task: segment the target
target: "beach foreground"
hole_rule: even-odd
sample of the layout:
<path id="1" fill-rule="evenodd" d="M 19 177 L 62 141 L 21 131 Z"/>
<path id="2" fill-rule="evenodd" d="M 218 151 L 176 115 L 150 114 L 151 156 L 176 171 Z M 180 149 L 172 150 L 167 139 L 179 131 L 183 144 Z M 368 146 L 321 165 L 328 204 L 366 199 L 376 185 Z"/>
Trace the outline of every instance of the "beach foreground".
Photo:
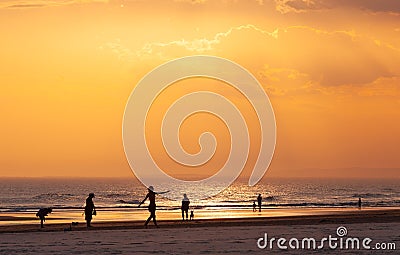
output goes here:
<path id="1" fill-rule="evenodd" d="M 233 254 L 262 254 L 280 251 L 275 241 L 271 250 L 268 245 L 263 249 L 258 248 L 257 241 L 263 238 L 259 244 L 263 245 L 266 233 L 269 241 L 273 236 L 277 239 L 282 237 L 287 239 L 296 238 L 300 241 L 304 238 L 314 238 L 317 242 L 317 246 L 321 245 L 321 239 L 330 235 L 335 238 L 339 238 L 337 231 L 339 227 L 346 228 L 347 234 L 341 238 L 358 238 L 362 241 L 365 237 L 373 240 L 368 244 L 373 250 L 376 243 L 384 243 L 387 250 L 391 246 L 385 253 L 395 253 L 400 247 L 400 209 L 381 210 L 350 211 L 343 213 L 316 215 L 223 219 L 209 219 L 187 222 L 164 220 L 159 222 L 161 228 L 157 229 L 150 225 L 148 230 L 143 228 L 143 221 L 115 222 L 103 222 L 95 224 L 93 228 L 88 230 L 81 224 L 77 226 L 73 226 L 72 231 L 64 231 L 62 224 L 48 224 L 44 230 L 40 230 L 31 225 L 1 226 L 0 253 L 5 254 L 29 253 L 52 254 L 68 254 L 72 253 L 93 254 L 120 254 L 145 253 L 168 254 L 214 254 L 218 253 Z M 335 250 L 326 245 L 321 248 L 325 251 L 333 254 L 342 253 L 372 253 L 362 247 L 359 249 L 339 249 L 339 243 Z M 320 253 L 320 249 L 293 249 L 289 247 L 286 252 L 307 254 L 311 252 Z"/>

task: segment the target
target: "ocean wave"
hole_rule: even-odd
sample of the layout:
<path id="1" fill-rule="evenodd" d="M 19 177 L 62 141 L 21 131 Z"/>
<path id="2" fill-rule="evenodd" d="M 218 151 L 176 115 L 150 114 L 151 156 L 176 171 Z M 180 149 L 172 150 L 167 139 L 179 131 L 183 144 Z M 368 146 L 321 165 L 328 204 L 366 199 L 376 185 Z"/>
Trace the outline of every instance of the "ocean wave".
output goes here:
<path id="1" fill-rule="evenodd" d="M 129 196 L 131 195 L 129 194 L 113 193 L 108 193 L 110 194 L 105 194 L 101 195 L 102 197 L 109 198 L 117 198 Z"/>
<path id="2" fill-rule="evenodd" d="M 268 208 L 322 208 L 326 207 L 351 208 L 357 207 L 358 203 L 356 202 L 327 203 L 322 202 L 303 202 L 299 203 L 263 203 L 263 206 Z M 191 209 L 219 210 L 228 209 L 251 209 L 253 205 L 247 204 L 223 204 L 217 205 L 197 205 L 191 206 Z M 0 207 L 0 212 L 6 213 L 31 212 L 35 212 L 40 209 L 39 207 L 28 206 L 24 207 Z M 386 201 L 362 202 L 363 207 L 400 207 L 400 200 L 390 202 Z M 134 209 L 138 208 L 137 203 L 125 204 L 120 204 L 109 206 L 96 206 L 96 209 L 100 211 L 101 210 L 109 211 L 125 209 Z M 54 211 L 58 210 L 63 211 L 68 210 L 79 211 L 83 210 L 83 206 L 51 206 Z M 180 206 L 162 205 L 158 205 L 156 210 L 180 210 Z M 142 208 L 147 208 L 144 204 Z"/>
<path id="3" fill-rule="evenodd" d="M 56 193 L 45 193 L 43 194 L 37 195 L 30 198 L 37 200 L 52 199 L 68 199 L 76 196 L 74 194 L 66 193 L 60 193 L 62 194 Z"/>
<path id="4" fill-rule="evenodd" d="M 255 201 L 257 200 L 255 199 L 250 199 L 248 200 L 223 200 L 219 202 L 222 203 L 236 203 L 234 204 L 238 203 L 251 204 Z M 264 198 L 263 197 L 262 201 L 275 201 L 279 200 L 278 196 L 268 196 Z"/>
<path id="5" fill-rule="evenodd" d="M 358 194 L 353 194 L 352 197 L 357 198 L 359 197 L 364 198 L 378 198 L 387 197 L 391 197 L 391 195 L 390 194 L 376 193 L 362 193 Z"/>
<path id="6" fill-rule="evenodd" d="M 347 202 L 333 203 L 313 202 L 304 202 L 300 203 L 281 203 L 277 204 L 271 203 L 266 205 L 268 206 L 279 207 L 342 207 L 349 206 L 353 207 L 353 206 L 357 205 L 357 202 Z"/>
<path id="7" fill-rule="evenodd" d="M 140 201 L 138 200 L 126 201 L 121 199 L 121 200 L 116 201 L 121 204 L 135 204 L 136 205 L 140 203 Z"/>
<path id="8" fill-rule="evenodd" d="M 268 196 L 262 200 L 269 201 L 275 201 L 279 199 L 275 196 Z"/>

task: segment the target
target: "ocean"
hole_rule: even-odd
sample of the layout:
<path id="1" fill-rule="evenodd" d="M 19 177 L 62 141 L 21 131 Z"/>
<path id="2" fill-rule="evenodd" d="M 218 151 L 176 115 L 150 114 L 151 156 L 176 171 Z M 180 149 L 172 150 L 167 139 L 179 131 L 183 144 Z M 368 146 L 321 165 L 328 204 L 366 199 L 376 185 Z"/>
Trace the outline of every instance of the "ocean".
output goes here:
<path id="1" fill-rule="evenodd" d="M 363 207 L 400 207 L 400 187 L 397 180 L 357 180 L 295 179 L 265 179 L 255 186 L 251 187 L 244 182 L 238 181 L 217 195 L 204 200 L 191 202 L 191 206 L 195 208 L 210 209 L 224 208 L 228 209 L 243 208 L 251 208 L 254 201 L 260 192 L 263 198 L 263 206 L 274 208 L 338 207 L 357 207 L 358 197 L 362 198 Z M 109 210 L 118 210 L 122 208 L 136 208 L 138 204 L 144 197 L 147 191 L 145 187 L 134 178 L 65 179 L 49 178 L 44 179 L 30 178 L 1 178 L 0 183 L 0 212 L 33 212 L 43 207 L 51 207 L 58 210 L 68 210 L 81 209 L 89 192 L 94 192 L 96 196 L 94 201 L 97 207 Z M 158 210 L 174 210 L 180 207 L 180 201 L 174 201 L 158 196 L 157 201 Z"/>

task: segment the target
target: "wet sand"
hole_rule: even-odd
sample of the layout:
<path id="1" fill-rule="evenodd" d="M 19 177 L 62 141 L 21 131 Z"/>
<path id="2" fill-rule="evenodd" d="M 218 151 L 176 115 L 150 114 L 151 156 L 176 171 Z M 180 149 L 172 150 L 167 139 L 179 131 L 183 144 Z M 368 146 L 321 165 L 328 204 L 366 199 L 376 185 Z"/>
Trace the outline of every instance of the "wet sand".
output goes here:
<path id="1" fill-rule="evenodd" d="M 87 229 L 82 221 L 70 231 L 68 223 L 55 223 L 47 224 L 44 229 L 40 229 L 37 224 L 21 224 L 0 226 L 0 254 L 32 253 L 51 254 L 69 254 L 73 253 L 92 254 L 130 254 L 139 252 L 145 254 L 155 253 L 164 254 L 199 254 L 203 253 L 214 254 L 218 253 L 233 254 L 264 254 L 269 251 L 275 253 L 281 251 L 276 247 L 272 250 L 262 250 L 257 247 L 257 240 L 267 232 L 269 236 L 282 237 L 310 237 L 321 238 L 328 235 L 336 235 L 336 231 L 339 226 L 346 226 L 349 236 L 370 237 L 376 242 L 395 242 L 400 249 L 400 208 L 381 208 L 357 210 L 353 209 L 336 210 L 318 209 L 309 210 L 307 214 L 303 210 L 290 212 L 297 215 L 273 216 L 269 209 L 260 214 L 255 212 L 253 217 L 242 217 L 198 219 L 191 221 L 187 221 L 164 219 L 159 220 L 160 228 L 155 228 L 151 221 L 147 230 L 143 226 L 144 220 L 104 221 L 93 221 L 93 228 Z M 295 253 L 308 254 L 312 251 L 308 250 L 296 251 L 292 250 L 289 254 Z M 328 248 L 323 251 L 334 254 L 340 252 Z M 341 253 L 353 254 L 355 250 L 340 250 Z M 357 251 L 357 254 L 370 254 L 372 251 Z M 385 253 L 392 253 L 396 251 L 385 251 Z M 322 251 L 313 251 L 317 254 Z M 158 212 L 159 216 L 164 213 Z"/>
<path id="2" fill-rule="evenodd" d="M 342 223 L 381 223 L 400 222 L 400 209 L 365 209 L 361 210 L 347 209 L 338 210 L 314 209 L 307 210 L 301 209 L 290 210 L 290 214 L 285 208 L 286 215 L 282 216 L 281 213 L 274 214 L 266 210 L 261 213 L 257 212 L 250 214 L 246 212 L 234 212 L 241 217 L 237 217 L 215 218 L 197 218 L 191 221 L 183 221 L 180 219 L 168 219 L 157 217 L 159 226 L 165 228 L 181 228 L 235 226 L 260 226 L 293 225 L 337 224 Z M 78 221 L 78 225 L 70 226 L 71 222 L 53 223 L 48 219 L 43 230 L 39 228 L 39 220 L 35 217 L 35 223 L 28 224 L 4 225 L 0 226 L 0 233 L 15 232 L 46 232 L 63 231 L 67 228 L 71 227 L 71 231 L 88 231 L 84 221 Z M 143 224 L 149 213 L 143 214 L 141 220 L 120 221 L 116 220 L 98 220 L 94 219 L 92 223 L 94 230 L 131 229 L 140 229 L 144 228 Z M 20 220 L 21 217 L 4 216 L 4 220 Z M 22 217 L 28 221 L 32 221 L 32 217 Z M 154 227 L 151 221 L 148 228 Z M 163 212 L 158 212 L 157 216 L 163 214 Z M 59 221 L 59 219 L 52 218 L 55 221 Z"/>
<path id="3" fill-rule="evenodd" d="M 219 209 L 195 209 L 195 220 L 226 219 L 251 218 L 261 218 L 297 216 L 339 215 L 348 214 L 367 214 L 380 211 L 391 212 L 394 210 L 400 210 L 400 208 L 393 207 L 369 208 L 364 208 L 360 210 L 353 208 L 334 208 L 263 208 L 262 212 L 253 212 L 252 209 L 231 209 L 227 208 Z M 115 210 L 101 209 L 97 209 L 97 216 L 94 215 L 93 222 L 102 224 L 108 222 L 142 222 L 148 217 L 149 213 L 146 207 L 141 208 L 126 208 Z M 3 226 L 12 225 L 34 225 L 39 223 L 39 218 L 35 216 L 36 212 L 29 212 L 7 213 L 4 212 L 0 214 L 0 233 Z M 68 224 L 72 222 L 77 222 L 84 223 L 84 219 L 83 210 L 55 210 L 46 218 L 46 225 L 53 224 Z M 158 220 L 166 220 L 177 221 L 181 220 L 181 210 L 159 210 L 156 212 Z"/>

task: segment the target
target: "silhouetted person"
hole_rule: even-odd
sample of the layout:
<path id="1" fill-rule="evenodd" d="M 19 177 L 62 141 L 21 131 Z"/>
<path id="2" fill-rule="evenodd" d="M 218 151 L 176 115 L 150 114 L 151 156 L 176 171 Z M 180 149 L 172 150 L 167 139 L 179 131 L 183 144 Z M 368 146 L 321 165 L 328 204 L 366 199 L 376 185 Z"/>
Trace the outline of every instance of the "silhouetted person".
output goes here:
<path id="1" fill-rule="evenodd" d="M 361 209 L 362 206 L 361 197 L 359 197 L 358 202 L 358 209 Z"/>
<path id="2" fill-rule="evenodd" d="M 45 218 L 46 215 L 47 217 L 49 213 L 52 213 L 52 209 L 50 208 L 41 208 L 36 214 L 36 216 L 40 218 L 41 222 L 41 228 L 45 227 L 44 226 Z"/>
<path id="3" fill-rule="evenodd" d="M 194 212 L 192 209 L 190 215 L 190 220 L 194 220 Z"/>
<path id="4" fill-rule="evenodd" d="M 253 212 L 256 212 L 256 204 L 254 200 L 253 203 Z"/>
<path id="5" fill-rule="evenodd" d="M 184 214 L 186 214 L 186 220 L 188 220 L 188 214 L 190 201 L 185 193 L 183 196 L 184 197 L 182 201 L 181 209 L 182 213 L 182 220 L 184 220 Z"/>
<path id="6" fill-rule="evenodd" d="M 154 192 L 154 190 L 153 186 L 149 186 L 148 188 L 148 192 L 146 196 L 143 200 L 138 206 L 139 208 L 147 199 L 148 198 L 150 202 L 148 208 L 150 215 L 146 221 L 145 224 L 146 228 L 151 219 L 153 219 L 153 221 L 156 227 L 158 227 L 156 219 L 155 211 L 156 211 L 155 195 L 157 194 L 161 194 L 169 192 L 170 191 L 162 192 L 157 192 L 159 193 Z"/>
<path id="7" fill-rule="evenodd" d="M 262 198 L 261 194 L 259 194 L 257 198 L 258 205 L 259 209 L 259 212 L 261 212 Z"/>
<path id="8" fill-rule="evenodd" d="M 88 228 L 91 227 L 92 215 L 96 215 L 95 204 L 94 206 L 93 198 L 95 197 L 94 193 L 90 193 L 87 199 L 86 198 L 85 213 L 85 219 L 87 223 L 87 226 Z"/>

